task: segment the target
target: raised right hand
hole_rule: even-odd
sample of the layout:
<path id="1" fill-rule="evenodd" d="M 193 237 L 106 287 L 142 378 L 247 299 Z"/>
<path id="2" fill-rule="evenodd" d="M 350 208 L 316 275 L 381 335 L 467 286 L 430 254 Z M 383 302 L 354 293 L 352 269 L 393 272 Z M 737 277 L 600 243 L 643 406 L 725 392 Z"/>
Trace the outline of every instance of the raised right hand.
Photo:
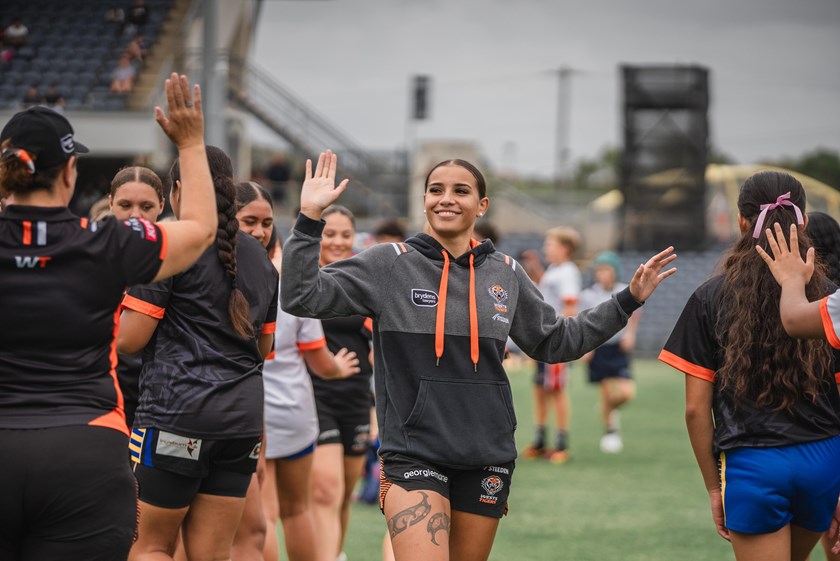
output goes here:
<path id="1" fill-rule="evenodd" d="M 345 179 L 336 188 L 335 181 L 337 162 L 337 156 L 330 150 L 320 153 L 314 174 L 313 175 L 311 159 L 306 161 L 305 177 L 301 192 L 300 201 L 301 213 L 314 220 L 320 220 L 321 212 L 330 205 L 334 203 L 345 190 L 349 180 Z"/>
<path id="2" fill-rule="evenodd" d="M 155 118 L 162 129 L 179 150 L 196 146 L 204 146 L 204 122 L 202 108 L 200 87 L 196 83 L 193 87 L 191 96 L 189 80 L 187 76 L 174 73 L 165 82 L 165 91 L 167 102 L 167 115 L 159 106 L 155 106 Z"/>

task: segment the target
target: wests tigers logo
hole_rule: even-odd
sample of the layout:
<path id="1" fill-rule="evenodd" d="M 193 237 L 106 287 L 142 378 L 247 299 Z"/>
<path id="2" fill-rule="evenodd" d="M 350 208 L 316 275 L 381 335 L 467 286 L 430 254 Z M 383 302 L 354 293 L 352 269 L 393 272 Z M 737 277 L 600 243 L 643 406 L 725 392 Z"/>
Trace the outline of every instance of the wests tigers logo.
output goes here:
<path id="1" fill-rule="evenodd" d="M 506 290 L 501 286 L 497 284 L 492 286 L 488 289 L 489 294 L 493 297 L 495 304 L 494 304 L 497 311 L 504 313 L 508 312 L 508 307 L 506 306 L 506 302 L 508 298 L 508 294 Z"/>
<path id="2" fill-rule="evenodd" d="M 482 483 L 482 487 L 490 496 L 494 495 L 498 492 L 503 488 L 503 483 L 500 477 L 493 475 L 487 477 L 483 479 Z"/>

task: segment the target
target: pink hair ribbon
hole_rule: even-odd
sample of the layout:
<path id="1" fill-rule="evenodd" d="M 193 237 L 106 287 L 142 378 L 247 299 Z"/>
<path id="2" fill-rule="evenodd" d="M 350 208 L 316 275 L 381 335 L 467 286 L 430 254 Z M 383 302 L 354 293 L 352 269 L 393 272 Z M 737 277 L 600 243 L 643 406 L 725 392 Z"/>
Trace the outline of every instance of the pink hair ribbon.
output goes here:
<path id="1" fill-rule="evenodd" d="M 757 219 L 753 234 L 753 238 L 760 238 L 760 233 L 765 221 L 767 212 L 782 206 L 789 206 L 794 208 L 797 220 L 797 224 L 802 225 L 804 224 L 803 216 L 801 210 L 793 203 L 789 200 L 791 193 L 787 192 L 777 198 L 775 203 L 765 204 L 760 206 L 761 211 Z"/>
<path id="2" fill-rule="evenodd" d="M 25 163 L 29 171 L 30 175 L 35 174 L 36 171 L 34 161 L 30 155 L 26 150 L 17 148 L 8 148 L 2 151 L 2 156 L 4 159 L 14 157 L 16 157 L 24 163 Z"/>

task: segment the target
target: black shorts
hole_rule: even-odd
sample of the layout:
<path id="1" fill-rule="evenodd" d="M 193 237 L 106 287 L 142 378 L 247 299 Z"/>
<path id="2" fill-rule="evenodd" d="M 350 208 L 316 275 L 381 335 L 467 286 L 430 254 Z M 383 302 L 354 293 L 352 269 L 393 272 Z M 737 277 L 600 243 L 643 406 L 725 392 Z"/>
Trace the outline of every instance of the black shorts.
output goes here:
<path id="1" fill-rule="evenodd" d="M 450 509 L 491 517 L 500 518 L 507 514 L 507 504 L 515 462 L 511 462 L 498 466 L 489 466 L 465 470 L 440 467 L 402 455 L 388 455 L 386 459 L 381 459 L 380 480 L 380 509 L 384 509 L 384 500 L 388 490 L 392 484 L 408 491 L 423 490 L 435 492 L 450 500 Z"/>
<path id="2" fill-rule="evenodd" d="M 137 489 L 130 467 L 124 459 L 128 438 L 114 429 L 88 426 L 69 426 L 56 428 L 23 430 L 0 430 L 0 532 L 0 559 L 26 561 L 111 561 L 115 559 L 126 559 L 135 535 L 137 516 Z"/>
<path id="3" fill-rule="evenodd" d="M 245 497 L 252 475 L 255 471 L 262 441 L 262 436 L 216 440 L 187 437 L 152 428 L 134 428 L 129 447 L 135 465 L 134 472 L 139 484 L 139 496 L 142 501 L 163 508 L 182 508 L 188 506 L 198 493 L 233 497 Z"/>
<path id="4" fill-rule="evenodd" d="M 370 419 L 371 411 L 370 406 L 347 408 L 332 407 L 322 402 L 316 402 L 320 432 L 317 441 L 317 445 L 335 444 L 342 444 L 345 456 L 361 456 L 366 454 L 369 447 Z"/>
<path id="5" fill-rule="evenodd" d="M 589 381 L 592 383 L 598 383 L 606 379 L 615 378 L 631 379 L 629 367 L 629 357 L 627 353 L 621 349 L 619 344 L 611 344 L 607 345 L 603 345 L 595 350 L 592 359 L 589 364 Z"/>

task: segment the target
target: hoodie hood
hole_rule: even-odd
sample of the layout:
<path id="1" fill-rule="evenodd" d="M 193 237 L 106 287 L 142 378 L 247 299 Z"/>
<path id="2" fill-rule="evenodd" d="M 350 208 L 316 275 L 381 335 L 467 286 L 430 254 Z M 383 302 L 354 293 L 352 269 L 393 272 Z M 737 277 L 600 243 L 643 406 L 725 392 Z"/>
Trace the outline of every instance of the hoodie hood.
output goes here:
<path id="1" fill-rule="evenodd" d="M 495 247 L 488 238 L 480 243 L 473 242 L 472 249 L 457 257 L 448 252 L 436 239 L 429 235 L 424 233 L 419 233 L 414 236 L 406 240 L 405 243 L 418 251 L 426 257 L 432 260 L 444 262 L 444 253 L 446 253 L 450 262 L 465 268 L 470 266 L 469 256 L 473 255 L 474 266 L 480 266 L 488 256 L 496 251 Z"/>

